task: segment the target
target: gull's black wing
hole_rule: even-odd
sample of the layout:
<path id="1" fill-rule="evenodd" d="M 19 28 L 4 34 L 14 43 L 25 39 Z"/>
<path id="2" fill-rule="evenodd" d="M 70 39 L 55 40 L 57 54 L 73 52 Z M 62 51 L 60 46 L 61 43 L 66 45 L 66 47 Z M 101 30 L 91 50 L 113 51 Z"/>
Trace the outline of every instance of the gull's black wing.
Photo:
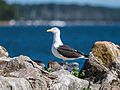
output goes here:
<path id="1" fill-rule="evenodd" d="M 58 47 L 57 50 L 62 56 L 69 58 L 77 58 L 83 56 L 83 53 L 79 52 L 76 50 L 72 48 L 67 45 L 62 45 Z"/>

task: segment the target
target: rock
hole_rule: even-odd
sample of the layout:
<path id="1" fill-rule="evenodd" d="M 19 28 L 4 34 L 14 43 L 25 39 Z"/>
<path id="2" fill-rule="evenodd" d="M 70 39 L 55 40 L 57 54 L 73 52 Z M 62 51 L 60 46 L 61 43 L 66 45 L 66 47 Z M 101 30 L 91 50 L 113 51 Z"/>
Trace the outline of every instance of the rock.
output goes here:
<path id="1" fill-rule="evenodd" d="M 42 67 L 42 69 L 46 70 L 47 68 L 44 63 L 40 60 L 39 59 L 37 60 L 34 59 L 33 61 L 37 63 L 38 65 Z"/>
<path id="2" fill-rule="evenodd" d="M 1 81 L 1 90 L 16 90 L 14 89 L 19 90 L 47 90 L 47 85 L 49 85 L 52 80 L 46 76 L 50 76 L 48 75 L 44 75 L 49 73 L 45 71 L 43 71 L 41 66 L 40 66 L 29 58 L 30 57 L 24 56 L 20 55 L 22 56 L 12 58 L 11 57 L 9 61 L 2 61 L 2 63 L 0 63 L 0 75 L 2 80 Z M 4 82 L 7 82 L 6 86 L 5 84 L 4 86 Z M 10 86 L 10 88 L 8 88 L 6 87 Z M 47 83 L 48 82 L 50 83 Z M 22 83 L 24 84 L 21 84 Z M 5 88 L 7 89 L 4 89 Z"/>
<path id="3" fill-rule="evenodd" d="M 100 42 L 95 42 L 89 55 L 89 61 L 86 61 L 85 66 L 84 64 L 84 69 L 83 69 L 85 74 L 84 79 L 87 79 L 94 82 L 94 83 L 98 83 L 101 84 L 101 88 L 103 88 L 99 90 L 103 90 L 120 90 L 120 76 L 119 78 L 120 72 L 120 50 L 119 46 L 111 42 L 103 41 L 98 41 Z M 113 82 L 114 84 L 114 80 L 117 84 L 112 85 Z M 114 89 L 113 88 L 114 86 Z"/>
<path id="4" fill-rule="evenodd" d="M 110 74 L 110 72 L 116 76 L 113 77 L 120 75 L 120 50 L 119 46 L 114 44 L 115 43 L 104 41 L 102 42 L 96 42 L 93 47 L 91 51 L 90 56 L 91 64 L 97 68 L 98 70 L 108 72 L 106 73 Z"/>
<path id="5" fill-rule="evenodd" d="M 120 47 L 117 45 L 111 42 L 103 41 L 97 41 L 99 42 L 95 42 L 89 55 L 89 60 L 86 61 L 82 71 L 80 72 L 80 76 L 83 72 L 84 74 L 85 75 L 79 78 L 82 78 L 88 80 L 94 83 L 95 84 L 101 84 L 100 89 L 98 90 L 120 90 Z"/>
<path id="6" fill-rule="evenodd" d="M 93 61 L 96 60 L 97 63 L 99 64 L 98 67 L 104 66 L 105 68 L 102 69 L 106 70 L 110 70 L 112 68 L 112 64 L 114 63 L 118 63 L 116 64 L 120 63 L 120 49 L 118 49 L 118 45 L 113 44 L 115 43 L 104 41 L 100 42 L 95 42 L 95 44 L 93 46 L 92 51 L 91 49 L 93 56 L 94 54 L 95 60 L 94 58 Z"/>
<path id="7" fill-rule="evenodd" d="M 51 72 L 58 71 L 58 70 L 62 69 L 62 67 L 58 62 L 54 61 L 49 61 L 48 64 L 48 71 Z"/>
<path id="8" fill-rule="evenodd" d="M 33 62 L 29 57 L 23 56 L 18 56 L 20 57 L 11 58 L 10 61 L 5 62 L 4 64 L 0 64 L 0 67 L 3 67 L 1 68 L 0 69 L 2 74 L 3 72 L 4 76 L 10 76 L 11 73 L 16 72 L 21 72 L 23 70 L 22 74 L 25 74 L 26 76 L 26 72 L 23 71 L 27 70 L 26 71 L 29 69 L 29 72 L 31 69 L 31 72 L 28 73 L 30 73 L 34 72 L 32 70 L 33 68 L 35 72 L 36 68 L 34 68 L 34 66 L 32 62 Z M 40 65 L 39 67 L 41 68 Z"/>
<path id="9" fill-rule="evenodd" d="M 111 42 L 104 41 L 102 42 L 95 42 L 95 44 L 94 44 L 89 56 L 90 56 L 90 60 L 91 64 L 97 68 L 98 69 L 102 71 L 104 71 L 108 72 L 114 69 L 114 71 L 118 71 L 117 70 L 119 71 L 120 67 L 120 48 L 119 50 L 118 45 L 115 45 L 115 44 Z"/>
<path id="10" fill-rule="evenodd" d="M 59 77 L 53 82 L 55 83 L 51 85 L 50 90 L 84 90 L 84 88 L 88 88 L 88 87 L 92 89 L 90 90 L 98 90 L 100 87 L 100 85 L 98 84 L 95 85 L 91 83 L 90 85 L 89 81 L 81 79 L 79 79 L 76 77 L 70 74 L 71 73 L 65 70 L 61 70 L 59 71 L 53 72 L 53 74 L 55 74 Z"/>
<path id="11" fill-rule="evenodd" d="M 48 70 L 51 72 L 57 71 L 62 69 L 67 70 L 70 72 L 72 73 L 70 74 L 74 74 L 73 70 L 74 71 L 75 68 L 78 72 L 79 71 L 79 67 L 80 67 L 78 63 L 76 62 L 67 63 L 69 62 L 60 63 L 59 61 L 59 63 L 55 61 L 49 61 L 48 64 Z"/>
<path id="12" fill-rule="evenodd" d="M 103 82 L 101 85 L 100 89 L 98 90 L 120 90 L 120 86 L 116 84 L 117 85 L 109 85 L 111 84 L 107 82 Z"/>
<path id="13" fill-rule="evenodd" d="M 8 77 L 6 77 L 0 76 L 0 90 L 32 90 L 32 88 L 30 84 L 26 79 L 22 78 Z"/>
<path id="14" fill-rule="evenodd" d="M 42 66 L 40 66 L 29 58 L 29 57 L 21 55 L 21 56 L 16 57 L 12 58 L 11 57 L 9 61 L 1 61 L 0 66 L 0 90 L 83 90 L 85 88 L 91 88 L 93 90 L 98 90 L 99 87 L 100 89 L 100 84 L 93 84 L 93 83 L 86 80 L 80 79 L 72 75 L 69 71 L 65 70 L 60 70 L 50 73 L 42 69 Z"/>
<path id="15" fill-rule="evenodd" d="M 2 46 L 0 46 L 0 61 L 4 60 L 5 61 L 11 60 L 9 58 L 9 56 L 8 51 Z"/>
<path id="16" fill-rule="evenodd" d="M 8 51 L 2 46 L 0 46 L 0 57 L 5 57 L 3 56 L 8 57 L 9 56 Z"/>

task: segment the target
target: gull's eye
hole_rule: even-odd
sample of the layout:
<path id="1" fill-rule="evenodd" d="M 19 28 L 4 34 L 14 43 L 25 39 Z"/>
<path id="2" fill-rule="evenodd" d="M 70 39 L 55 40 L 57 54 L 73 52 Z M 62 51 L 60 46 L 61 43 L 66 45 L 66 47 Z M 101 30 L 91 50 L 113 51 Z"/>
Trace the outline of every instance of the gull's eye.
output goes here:
<path id="1" fill-rule="evenodd" d="M 56 30 L 54 27 L 53 30 Z"/>

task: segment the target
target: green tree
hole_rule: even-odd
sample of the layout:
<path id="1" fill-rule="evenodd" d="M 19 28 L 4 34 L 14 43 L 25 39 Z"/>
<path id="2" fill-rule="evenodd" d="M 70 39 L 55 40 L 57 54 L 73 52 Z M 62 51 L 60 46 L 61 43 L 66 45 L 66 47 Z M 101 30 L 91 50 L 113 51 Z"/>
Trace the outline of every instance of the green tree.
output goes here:
<path id="1" fill-rule="evenodd" d="M 0 0 L 0 20 L 9 20 L 13 18 L 14 16 L 14 10 L 12 6 L 13 5 L 8 5 L 4 0 Z"/>

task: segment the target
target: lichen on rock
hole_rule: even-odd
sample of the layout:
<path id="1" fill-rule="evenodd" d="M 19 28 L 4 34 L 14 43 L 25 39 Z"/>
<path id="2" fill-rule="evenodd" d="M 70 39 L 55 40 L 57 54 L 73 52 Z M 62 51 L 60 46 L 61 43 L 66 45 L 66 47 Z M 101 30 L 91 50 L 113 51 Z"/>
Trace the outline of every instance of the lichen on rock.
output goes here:
<path id="1" fill-rule="evenodd" d="M 107 68 L 111 69 L 112 65 L 113 62 L 117 62 L 116 63 L 120 62 L 120 49 L 118 49 L 114 43 L 105 41 L 101 41 L 103 42 L 95 42 L 94 46 L 93 44 L 92 52 L 101 65 L 103 65 Z"/>

